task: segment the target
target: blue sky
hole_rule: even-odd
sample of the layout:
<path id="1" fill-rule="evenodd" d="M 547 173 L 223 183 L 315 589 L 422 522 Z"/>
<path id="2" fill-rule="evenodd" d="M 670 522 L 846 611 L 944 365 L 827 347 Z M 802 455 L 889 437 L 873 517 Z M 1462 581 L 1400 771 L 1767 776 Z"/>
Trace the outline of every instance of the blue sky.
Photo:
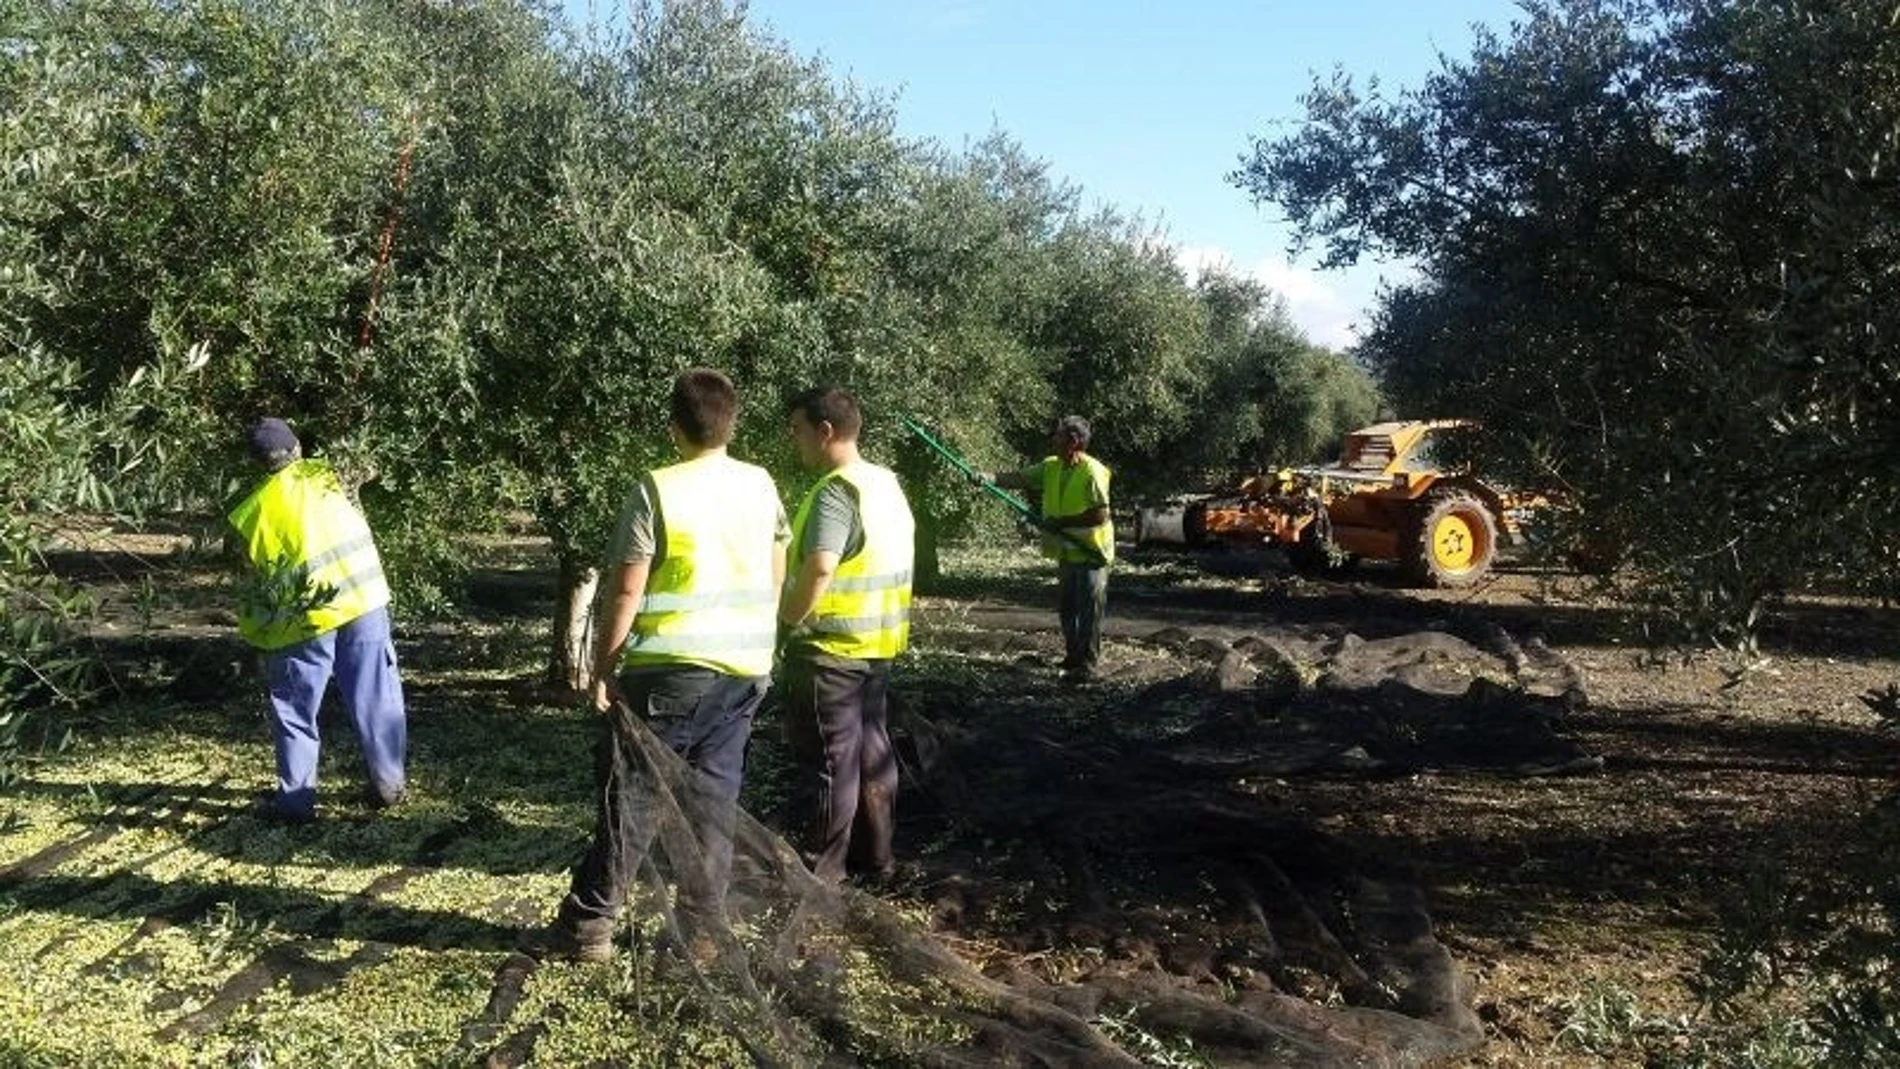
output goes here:
<path id="1" fill-rule="evenodd" d="M 1298 98 L 1318 74 L 1342 67 L 1360 84 L 1375 74 L 1389 91 L 1417 85 L 1437 64 L 1437 54 L 1468 57 L 1474 23 L 1504 33 L 1519 12 L 1513 0 L 1322 0 L 1318 3 L 1242 0 L 750 0 L 750 19 L 802 55 L 824 57 L 836 76 L 894 95 L 900 131 L 958 148 L 999 128 L 1081 190 L 1087 204 L 1107 203 L 1161 225 L 1188 266 L 1215 258 L 1260 278 L 1286 299 L 1296 320 L 1316 342 L 1342 347 L 1354 340 L 1350 328 L 1369 307 L 1381 273 L 1396 274 L 1403 265 L 1366 265 L 1348 272 L 1318 273 L 1311 254 L 1289 265 L 1284 254 L 1288 233 L 1271 206 L 1257 207 L 1225 180 L 1256 135 L 1272 135 L 1301 114 Z"/>

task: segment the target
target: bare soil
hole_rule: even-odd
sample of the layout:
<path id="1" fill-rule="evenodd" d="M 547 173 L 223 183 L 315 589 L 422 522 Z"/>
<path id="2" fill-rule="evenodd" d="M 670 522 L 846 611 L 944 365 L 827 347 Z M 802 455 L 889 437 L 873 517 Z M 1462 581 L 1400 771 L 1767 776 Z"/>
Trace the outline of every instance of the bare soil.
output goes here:
<path id="1" fill-rule="evenodd" d="M 1589 758 L 1551 776 L 1510 761 L 1422 762 L 1355 775 L 1315 768 L 1246 784 L 1368 864 L 1381 863 L 1421 886 L 1437 936 L 1467 977 L 1485 1041 L 1454 1064 L 1492 1066 L 1642 1064 L 1656 1053 L 1635 1042 L 1618 1051 L 1584 1051 L 1564 1036 L 1591 989 L 1626 992 L 1644 1017 L 1687 1022 L 1674 1035 L 1693 1034 L 1698 1010 L 1690 983 L 1725 918 L 1744 907 L 1744 888 L 1763 872 L 1823 880 L 1861 848 L 1851 830 L 1859 818 L 1893 792 L 1900 767 L 1893 739 L 1878 731 L 1860 696 L 1897 679 L 1900 620 L 1892 610 L 1837 600 L 1807 599 L 1785 607 L 1767 623 L 1762 660 L 1748 665 L 1720 651 L 1658 650 L 1645 642 L 1641 617 L 1595 594 L 1589 580 L 1532 569 L 1506 569 L 1475 591 L 1408 591 L 1374 568 L 1347 583 L 1290 579 L 1266 562 L 1238 555 L 1163 558 L 1157 575 L 1119 574 L 1112 593 L 1110 673 L 1137 671 L 1146 637 L 1164 628 L 1188 628 L 1222 636 L 1293 627 L 1412 642 L 1423 633 L 1462 635 L 1481 646 L 1502 633 L 1574 670 L 1577 687 L 1551 722 L 1556 741 Z M 1024 606 L 980 598 L 941 606 L 990 634 L 1023 635 L 1050 627 Z"/>

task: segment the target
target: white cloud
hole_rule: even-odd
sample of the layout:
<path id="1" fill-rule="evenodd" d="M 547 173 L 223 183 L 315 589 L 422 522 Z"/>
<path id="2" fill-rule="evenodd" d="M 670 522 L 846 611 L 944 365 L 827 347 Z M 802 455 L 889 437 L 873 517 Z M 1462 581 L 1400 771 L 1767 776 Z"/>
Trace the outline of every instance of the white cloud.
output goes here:
<path id="1" fill-rule="evenodd" d="M 1245 268 L 1236 264 L 1234 257 L 1223 248 L 1207 246 L 1176 246 L 1175 261 L 1193 280 L 1206 270 L 1218 266 L 1257 281 L 1285 301 L 1290 318 L 1316 344 L 1340 350 L 1355 346 L 1376 282 L 1356 287 L 1347 272 L 1324 273 L 1297 265 L 1282 258 L 1266 257 Z"/>

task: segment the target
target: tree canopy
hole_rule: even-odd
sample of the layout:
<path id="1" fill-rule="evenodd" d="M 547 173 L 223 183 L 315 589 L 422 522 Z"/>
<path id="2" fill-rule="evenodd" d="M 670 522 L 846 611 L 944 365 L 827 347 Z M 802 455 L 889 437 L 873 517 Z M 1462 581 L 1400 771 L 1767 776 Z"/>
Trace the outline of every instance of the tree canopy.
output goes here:
<path id="1" fill-rule="evenodd" d="M 983 519 L 964 488 L 896 430 L 896 414 L 914 411 L 993 466 L 1040 453 L 1051 416 L 1083 412 L 1130 493 L 1176 489 L 1196 471 L 1307 456 L 1369 409 L 1363 375 L 1298 334 L 1257 286 L 1189 280 L 1158 233 L 1112 210 L 1081 211 L 1077 192 L 1001 131 L 959 151 L 898 136 L 889 102 L 842 83 L 750 24 L 743 5 L 711 0 L 629 3 L 603 28 L 571 26 L 557 6 L 506 0 L 437 5 L 374 0 L 315 5 L 279 0 L 0 2 L 0 334 L 8 359 L 32 355 L 42 401 L 132 432 L 58 441 L 70 470 L 114 489 L 123 504 L 213 507 L 248 476 L 235 440 L 242 423 L 266 410 L 289 418 L 359 492 L 409 607 L 452 599 L 457 535 L 530 511 L 571 581 L 598 557 L 632 473 L 669 457 L 663 408 L 669 379 L 693 364 L 727 369 L 748 401 L 734 450 L 768 464 L 790 490 L 803 482 L 785 440 L 780 398 L 819 379 L 855 388 L 872 415 L 868 449 L 904 472 L 932 543 Z M 1308 396 L 1345 382 L 1346 406 Z"/>
<path id="2" fill-rule="evenodd" d="M 1685 0 L 1533 0 L 1505 38 L 1478 32 L 1469 58 L 1448 58 L 1421 86 L 1392 95 L 1341 73 L 1313 85 L 1297 132 L 1256 142 L 1236 184 L 1288 211 L 1302 243 L 1318 243 L 1328 264 L 1346 264 L 1373 252 L 1417 261 L 1421 279 L 1389 291 L 1362 352 L 1396 403 L 1411 411 L 1479 417 L 1506 444 L 1520 476 L 1561 490 L 1572 507 L 1566 536 L 1626 558 L 1637 587 L 1672 605 L 1695 633 L 1744 642 L 1755 613 L 1780 594 L 1821 584 L 1890 597 L 1900 591 L 1896 469 L 1880 457 L 1898 434 L 1900 310 L 1890 298 L 1900 266 L 1900 186 L 1892 169 L 1900 139 L 1900 44 L 1891 4 Z"/>

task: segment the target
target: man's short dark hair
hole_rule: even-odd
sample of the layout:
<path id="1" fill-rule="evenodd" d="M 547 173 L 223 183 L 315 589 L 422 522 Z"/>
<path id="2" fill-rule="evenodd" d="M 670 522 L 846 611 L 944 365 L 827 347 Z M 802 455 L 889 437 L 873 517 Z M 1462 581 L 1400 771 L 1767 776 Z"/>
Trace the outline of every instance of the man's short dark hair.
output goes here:
<path id="1" fill-rule="evenodd" d="M 803 391 L 791 399 L 787 405 L 787 414 L 802 413 L 808 423 L 815 427 L 821 422 L 829 422 L 839 438 L 856 441 L 862 427 L 862 411 L 857 398 L 850 392 L 840 387 L 820 384 Z"/>
<path id="2" fill-rule="evenodd" d="M 719 371 L 707 368 L 694 368 L 681 373 L 674 381 L 671 398 L 671 419 L 691 443 L 702 448 L 722 447 L 731 439 L 739 405 L 736 388 L 730 379 Z"/>
<path id="3" fill-rule="evenodd" d="M 1056 420 L 1051 431 L 1053 437 L 1073 443 L 1080 448 L 1086 449 L 1091 439 L 1091 429 L 1087 419 L 1076 415 L 1067 415 Z"/>

